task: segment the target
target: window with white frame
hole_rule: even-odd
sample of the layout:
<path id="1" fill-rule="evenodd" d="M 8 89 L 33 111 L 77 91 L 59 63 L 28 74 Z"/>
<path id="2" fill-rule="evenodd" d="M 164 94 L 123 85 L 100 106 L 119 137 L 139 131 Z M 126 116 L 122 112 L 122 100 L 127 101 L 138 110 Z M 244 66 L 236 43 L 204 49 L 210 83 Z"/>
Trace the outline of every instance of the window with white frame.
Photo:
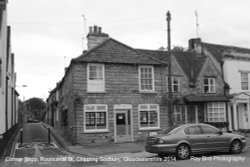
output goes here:
<path id="1" fill-rule="evenodd" d="M 204 92 L 207 93 L 215 93 L 215 78 L 204 78 Z"/>
<path id="2" fill-rule="evenodd" d="M 185 123 L 185 115 L 186 117 L 185 112 L 185 106 L 179 105 L 175 105 L 174 108 L 173 116 L 174 124 L 177 125 Z"/>
<path id="3" fill-rule="evenodd" d="M 248 72 L 241 72 L 241 90 L 248 90 L 249 89 L 248 84 L 249 86 L 248 79 Z"/>
<path id="4" fill-rule="evenodd" d="M 85 132 L 107 131 L 108 130 L 107 125 L 107 105 L 103 105 L 99 104 L 97 105 L 85 105 L 84 108 L 84 126 Z"/>
<path id="5" fill-rule="evenodd" d="M 87 65 L 88 77 L 88 82 L 87 80 L 88 84 L 87 83 L 88 87 L 88 89 L 87 87 L 88 92 L 104 92 L 105 90 L 105 86 L 104 69 L 104 64 L 89 64 Z"/>
<path id="6" fill-rule="evenodd" d="M 160 127 L 159 122 L 159 105 L 157 104 L 140 104 L 139 107 L 139 128 L 142 129 L 149 129 L 158 128 Z"/>
<path id="7" fill-rule="evenodd" d="M 153 66 L 140 66 L 139 69 L 139 81 L 140 91 L 145 92 L 150 91 L 154 91 L 154 70 Z"/>
<path id="8" fill-rule="evenodd" d="M 173 76 L 172 79 L 172 92 L 180 92 L 180 77 Z M 169 77 L 167 77 L 167 82 L 166 80 L 167 84 L 167 92 L 168 90 Z"/>
<path id="9" fill-rule="evenodd" d="M 207 121 L 210 122 L 225 122 L 226 120 L 226 110 L 225 103 L 223 102 L 215 102 L 211 103 L 207 103 L 207 112 L 206 117 L 207 115 Z"/>

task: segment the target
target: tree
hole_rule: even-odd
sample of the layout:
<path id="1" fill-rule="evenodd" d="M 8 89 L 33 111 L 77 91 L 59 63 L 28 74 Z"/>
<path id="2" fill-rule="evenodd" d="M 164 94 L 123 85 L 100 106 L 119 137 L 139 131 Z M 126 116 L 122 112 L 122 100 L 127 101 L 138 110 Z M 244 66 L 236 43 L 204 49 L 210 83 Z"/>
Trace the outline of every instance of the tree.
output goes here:
<path id="1" fill-rule="evenodd" d="M 183 52 L 185 51 L 185 48 L 181 46 L 174 46 L 172 50 L 172 51 L 176 51 Z"/>
<path id="2" fill-rule="evenodd" d="M 28 99 L 30 100 L 25 101 L 26 105 L 26 109 L 34 115 L 35 119 L 40 120 L 38 121 L 42 121 L 44 113 L 45 113 L 46 105 L 46 103 L 42 100 L 44 99 L 33 97 L 35 98 Z"/>
<path id="3" fill-rule="evenodd" d="M 183 47 L 181 46 L 180 46 L 173 46 L 173 47 L 172 51 L 176 51 L 183 52 L 187 50 Z M 168 51 L 168 50 L 167 46 L 165 49 L 162 45 L 158 50 L 163 51 Z"/>

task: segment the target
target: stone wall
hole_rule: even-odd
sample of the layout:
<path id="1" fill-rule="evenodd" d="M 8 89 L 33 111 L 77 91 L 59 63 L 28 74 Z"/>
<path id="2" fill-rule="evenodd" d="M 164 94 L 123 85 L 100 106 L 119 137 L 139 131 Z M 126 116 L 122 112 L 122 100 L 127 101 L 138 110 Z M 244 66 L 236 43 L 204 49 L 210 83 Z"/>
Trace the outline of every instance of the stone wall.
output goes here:
<path id="1" fill-rule="evenodd" d="M 144 130 L 139 130 L 138 120 L 139 122 L 138 113 L 138 104 L 159 104 L 160 108 L 160 125 L 162 129 L 168 128 L 168 115 L 166 106 L 163 97 L 166 90 L 166 86 L 161 86 L 166 84 L 166 77 L 165 67 L 158 67 L 160 66 L 154 68 L 155 74 L 155 93 L 139 93 L 139 82 L 138 65 L 129 65 L 105 64 L 105 93 L 87 93 L 87 64 L 83 63 L 83 64 L 78 63 L 74 68 L 73 78 L 74 82 L 74 93 L 77 93 L 82 100 L 82 105 L 75 107 L 77 116 L 77 142 L 82 144 L 95 143 L 110 142 L 114 142 L 114 105 L 121 104 L 132 104 L 132 120 L 134 135 L 134 140 L 144 140 L 146 135 L 147 137 L 150 131 Z M 83 128 L 84 126 L 84 120 L 83 105 L 88 104 L 108 104 L 108 132 L 94 133 L 85 133 Z"/>

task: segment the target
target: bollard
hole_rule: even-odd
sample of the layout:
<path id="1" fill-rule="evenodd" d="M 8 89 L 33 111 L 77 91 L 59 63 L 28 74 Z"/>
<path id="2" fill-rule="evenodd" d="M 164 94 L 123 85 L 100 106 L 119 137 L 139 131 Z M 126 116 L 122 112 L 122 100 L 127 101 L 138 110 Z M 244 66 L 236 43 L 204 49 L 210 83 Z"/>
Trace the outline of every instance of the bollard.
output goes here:
<path id="1" fill-rule="evenodd" d="M 48 128 L 48 143 L 49 145 L 51 141 L 50 140 L 50 128 Z"/>
<path id="2" fill-rule="evenodd" d="M 23 142 L 23 129 L 21 129 L 20 132 L 20 145 L 22 148 Z"/>

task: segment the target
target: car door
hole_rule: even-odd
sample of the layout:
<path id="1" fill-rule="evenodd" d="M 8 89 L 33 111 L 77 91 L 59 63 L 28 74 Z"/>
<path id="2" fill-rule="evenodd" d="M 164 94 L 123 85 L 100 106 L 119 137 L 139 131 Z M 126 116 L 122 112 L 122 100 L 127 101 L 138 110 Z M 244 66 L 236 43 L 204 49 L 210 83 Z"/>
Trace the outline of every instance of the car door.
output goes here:
<path id="1" fill-rule="evenodd" d="M 186 139 L 190 144 L 192 152 L 195 152 L 208 149 L 206 144 L 206 137 L 202 133 L 201 128 L 197 125 L 191 125 L 193 126 L 186 127 L 184 130 L 185 136 L 186 134 Z"/>
<path id="2" fill-rule="evenodd" d="M 211 126 L 207 125 L 201 125 L 201 129 L 203 133 L 206 137 L 206 140 L 207 146 L 209 149 L 210 150 L 219 150 L 224 148 L 228 148 L 229 143 L 229 139 L 224 135 L 220 133 L 220 130 Z"/>

